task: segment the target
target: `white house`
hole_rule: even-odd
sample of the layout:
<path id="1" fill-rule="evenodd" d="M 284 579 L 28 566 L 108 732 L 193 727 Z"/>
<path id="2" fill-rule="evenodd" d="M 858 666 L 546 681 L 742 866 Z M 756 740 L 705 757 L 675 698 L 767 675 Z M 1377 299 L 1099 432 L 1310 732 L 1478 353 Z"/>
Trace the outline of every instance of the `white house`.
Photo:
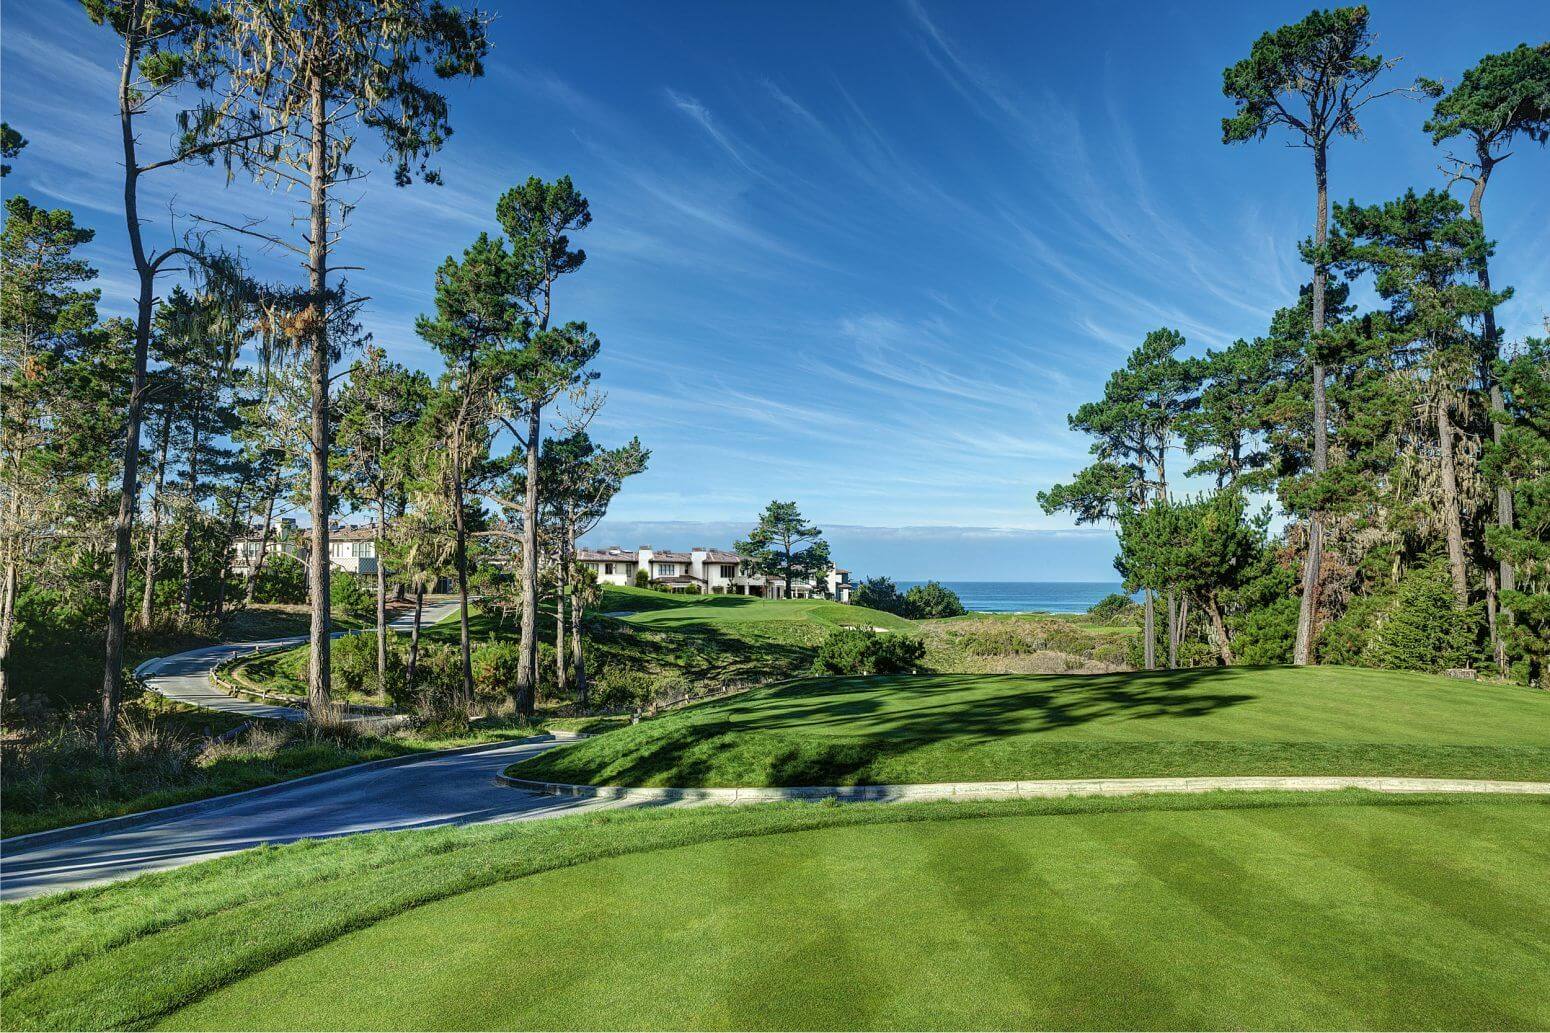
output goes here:
<path id="1" fill-rule="evenodd" d="M 376 571 L 376 530 L 373 524 L 336 526 L 330 530 L 329 555 L 331 568 L 361 575 L 374 575 Z M 297 530 L 294 519 L 286 518 L 272 527 L 266 550 L 267 555 L 289 555 L 304 563 L 310 552 L 310 532 L 306 529 Z M 255 528 L 233 543 L 232 570 L 238 574 L 245 574 L 255 562 L 263 543 L 262 528 Z"/>
<path id="2" fill-rule="evenodd" d="M 617 545 L 602 549 L 578 548 L 576 562 L 594 570 L 600 583 L 618 585 L 634 584 L 639 572 L 644 571 L 653 585 L 670 590 L 696 590 L 709 594 L 729 594 L 781 598 L 785 596 L 785 579 L 750 571 L 744 558 L 733 552 L 696 546 L 688 552 L 656 550 L 644 545 L 634 550 L 624 550 Z M 847 571 L 835 567 L 817 583 L 804 580 L 792 582 L 792 598 L 806 598 L 823 595 L 849 603 L 851 588 Z"/>

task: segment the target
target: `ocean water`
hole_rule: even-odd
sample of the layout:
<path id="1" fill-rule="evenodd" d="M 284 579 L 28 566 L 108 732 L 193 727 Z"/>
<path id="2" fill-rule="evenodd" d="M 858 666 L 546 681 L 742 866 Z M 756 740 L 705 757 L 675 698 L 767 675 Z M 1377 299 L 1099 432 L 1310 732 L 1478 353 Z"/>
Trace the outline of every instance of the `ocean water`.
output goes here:
<path id="1" fill-rule="evenodd" d="M 943 586 L 957 593 L 967 610 L 985 612 L 1011 612 L 1040 611 L 1064 613 L 1078 613 L 1086 611 L 1109 594 L 1122 592 L 1123 588 L 1120 582 L 960 581 L 942 581 Z M 922 581 L 898 581 L 897 586 L 901 593 Z"/>

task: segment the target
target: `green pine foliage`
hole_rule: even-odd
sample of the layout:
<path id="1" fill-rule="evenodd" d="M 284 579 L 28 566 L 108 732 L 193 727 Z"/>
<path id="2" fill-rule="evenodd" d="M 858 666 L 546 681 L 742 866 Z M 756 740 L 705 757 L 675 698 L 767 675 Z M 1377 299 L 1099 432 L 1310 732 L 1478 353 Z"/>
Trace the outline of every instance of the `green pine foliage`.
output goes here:
<path id="1" fill-rule="evenodd" d="M 925 645 L 918 637 L 900 634 L 880 634 L 869 629 L 843 628 L 831 632 L 818 647 L 812 670 L 814 674 L 851 675 L 889 674 L 911 672 L 918 667 L 925 654 Z"/>
<path id="2" fill-rule="evenodd" d="M 939 619 L 963 616 L 967 611 L 956 593 L 934 580 L 910 587 L 902 596 L 900 615 L 913 620 Z"/>

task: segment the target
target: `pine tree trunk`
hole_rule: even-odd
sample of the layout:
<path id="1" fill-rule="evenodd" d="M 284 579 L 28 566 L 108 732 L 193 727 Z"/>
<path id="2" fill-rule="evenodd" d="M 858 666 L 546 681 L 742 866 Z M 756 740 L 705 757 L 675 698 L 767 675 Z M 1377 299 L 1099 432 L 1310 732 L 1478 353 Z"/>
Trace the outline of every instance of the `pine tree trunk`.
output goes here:
<path id="1" fill-rule="evenodd" d="M 1328 445 L 1327 437 L 1328 423 L 1326 392 L 1326 372 L 1318 353 L 1318 339 L 1324 330 L 1326 318 L 1327 270 L 1321 254 L 1315 257 L 1312 290 L 1312 315 L 1309 348 L 1312 371 L 1313 428 L 1313 472 L 1316 477 L 1327 470 Z M 1324 516 L 1316 510 L 1309 515 L 1307 557 L 1305 562 L 1293 661 L 1297 666 L 1314 663 L 1318 598 L 1324 539 Z M 1314 147 L 1317 208 L 1314 242 L 1321 250 L 1328 242 L 1328 192 L 1326 143 L 1321 140 Z"/>
<path id="2" fill-rule="evenodd" d="M 272 531 L 273 513 L 279 486 L 277 475 L 267 496 L 265 515 L 258 554 L 249 565 L 245 594 L 245 605 L 252 605 L 255 597 L 256 585 L 267 557 L 267 547 Z"/>
<path id="3" fill-rule="evenodd" d="M 1453 425 L 1446 402 L 1439 401 L 1436 414 L 1443 502 L 1443 511 L 1448 559 L 1456 608 L 1463 609 L 1468 606 L 1468 582 L 1457 483 Z"/>
<path id="4" fill-rule="evenodd" d="M 387 579 L 383 556 L 383 544 L 385 537 L 386 503 L 384 494 L 379 493 L 378 504 L 378 523 L 374 543 L 376 580 L 377 664 L 379 694 L 386 700 L 388 694 L 387 677 L 387 620 L 386 613 L 387 591 Z"/>
<path id="5" fill-rule="evenodd" d="M 229 547 L 223 551 L 218 580 L 215 608 L 215 614 L 218 619 L 224 616 L 228 582 L 230 575 L 230 565 L 231 551 Z M 233 497 L 227 536 L 227 541 L 235 541 L 237 536 L 238 522 L 243 500 L 241 490 Z"/>
<path id="6" fill-rule="evenodd" d="M 565 616 L 568 596 L 567 567 L 564 545 L 562 543 L 556 566 L 557 580 L 554 608 L 555 607 L 556 694 L 563 697 L 569 688 L 569 668 L 567 654 L 566 621 Z"/>
<path id="7" fill-rule="evenodd" d="M 471 705 L 474 697 L 469 622 L 469 603 L 463 473 L 462 464 L 461 427 L 455 435 L 453 462 L 453 496 L 455 539 L 455 561 L 460 607 L 460 692 L 464 706 Z"/>
<path id="8" fill-rule="evenodd" d="M 1170 589 L 1166 595 L 1168 658 L 1168 668 L 1173 670 L 1177 667 L 1178 633 L 1178 599 L 1175 592 Z"/>
<path id="9" fill-rule="evenodd" d="M 540 445 L 541 417 L 540 408 L 536 401 L 531 401 L 528 416 L 526 479 L 523 502 L 522 568 L 523 577 L 521 609 L 520 651 L 516 692 L 516 707 L 520 716 L 527 717 L 533 713 L 537 676 L 536 645 L 538 557 L 537 528 L 538 501 L 538 465 Z"/>
<path id="10" fill-rule="evenodd" d="M 1144 591 L 1143 649 L 1145 670 L 1151 671 L 1156 669 L 1155 642 L 1155 608 L 1153 592 L 1149 588 Z"/>
<path id="11" fill-rule="evenodd" d="M 18 575 L 19 565 L 16 553 L 16 543 L 8 537 L 6 561 L 2 580 L 0 580 L 0 712 L 2 712 L 9 693 L 9 678 L 7 670 L 15 621 L 15 604 L 18 591 Z"/>
<path id="12" fill-rule="evenodd" d="M 114 555 L 108 590 L 103 685 L 97 733 L 98 752 L 105 758 L 112 758 L 122 688 L 127 584 L 132 552 L 131 532 L 138 501 L 138 461 L 153 302 L 155 272 L 144 251 L 137 202 L 138 165 L 133 115 L 137 102 L 132 85 L 140 44 L 137 30 L 131 29 L 126 37 L 118 96 L 124 175 L 124 198 L 126 226 L 140 291 L 136 303 L 134 366 L 125 415 L 125 428 L 118 511 L 113 525 Z M 131 13 L 131 22 L 139 20 L 138 2 Z"/>
<path id="13" fill-rule="evenodd" d="M 182 623 L 186 624 L 192 615 L 195 524 L 199 514 L 198 490 L 201 407 L 196 403 L 192 419 L 188 470 L 189 480 L 188 484 L 189 504 L 182 542 L 182 584 L 180 596 L 179 616 Z"/>
<path id="14" fill-rule="evenodd" d="M 571 652 L 573 660 L 574 686 L 579 695 L 580 705 L 584 711 L 589 708 L 589 684 L 583 649 L 582 626 L 584 610 L 578 585 L 573 582 L 571 594 Z"/>
<path id="15" fill-rule="evenodd" d="M 415 591 L 414 614 L 408 660 L 406 666 L 406 694 L 411 700 L 416 687 L 417 667 L 419 653 L 421 620 L 425 590 L 423 583 L 418 583 Z"/>
<path id="16" fill-rule="evenodd" d="M 311 152 L 309 165 L 310 213 L 308 266 L 312 321 L 310 366 L 311 422 L 309 501 L 312 543 L 308 577 L 311 600 L 310 655 L 308 674 L 309 707 L 316 716 L 327 708 L 330 701 L 330 524 L 331 512 L 328 478 L 330 423 L 329 417 L 330 361 L 327 322 L 327 271 L 329 221 L 327 207 L 328 168 L 326 99 L 321 70 L 313 70 L 310 81 Z"/>
<path id="17" fill-rule="evenodd" d="M 1213 596 L 1208 596 L 1205 601 L 1205 607 L 1209 616 L 1218 647 L 1219 654 L 1224 665 L 1232 665 L 1234 660 L 1227 629 L 1217 601 Z"/>
<path id="18" fill-rule="evenodd" d="M 172 419 L 170 411 L 162 423 L 159 439 L 157 467 L 152 497 L 143 590 L 140 614 L 140 627 L 149 629 L 154 621 L 154 601 L 159 543 L 159 531 L 161 519 L 161 501 L 169 448 Z"/>
<path id="19" fill-rule="evenodd" d="M 1497 379 L 1494 364 L 1499 357 L 1499 343 L 1494 307 L 1483 313 L 1481 377 L 1489 396 L 1493 442 L 1500 448 L 1505 430 L 1504 424 L 1495 417 L 1505 412 L 1504 394 Z M 1509 559 L 1504 557 L 1499 560 L 1497 571 L 1487 579 L 1487 606 L 1492 618 L 1490 622 L 1490 639 L 1494 659 L 1501 677 L 1508 677 L 1509 669 L 1500 623 L 1511 618 L 1500 610 L 1498 592 L 1515 590 L 1515 571 Z M 1468 205 L 1472 220 L 1483 229 L 1483 198 L 1495 161 L 1489 147 L 1477 141 L 1479 172 Z M 1512 529 L 1514 522 L 1514 502 L 1511 484 L 1504 482 L 1496 486 L 1496 525 L 1504 529 Z M 1492 290 L 1487 257 L 1482 257 L 1478 267 L 1478 283 L 1483 292 Z"/>

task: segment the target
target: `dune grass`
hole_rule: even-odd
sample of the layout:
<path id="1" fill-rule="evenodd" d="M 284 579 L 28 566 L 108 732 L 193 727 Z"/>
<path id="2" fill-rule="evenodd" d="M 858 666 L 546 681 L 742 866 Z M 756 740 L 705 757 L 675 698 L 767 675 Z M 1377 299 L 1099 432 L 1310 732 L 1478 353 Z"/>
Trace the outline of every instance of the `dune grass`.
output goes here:
<path id="1" fill-rule="evenodd" d="M 604 860 L 503 883 L 413 910 L 248 977 L 165 1019 L 162 1028 L 775 1029 L 1191 1028 L 1533 1028 L 1550 1024 L 1550 822 L 1544 806 L 1480 803 L 1457 805 L 1094 813 L 854 826 L 723 841 Z"/>
<path id="2" fill-rule="evenodd" d="M 111 1028 L 157 1024 L 262 1028 L 698 1027 L 911 1026 L 1060 1025 L 1544 1027 L 1546 864 L 1550 808 L 1535 799 L 1382 796 L 1349 792 L 842 806 L 812 805 L 613 811 L 547 821 L 366 835 L 263 849 L 108 886 L 0 907 L 0 1023 L 6 1028 Z M 412 950 L 379 949 L 404 934 L 399 922 L 436 921 Z M 314 994 L 313 962 L 331 971 L 331 981 Z M 1230 1022 L 1223 987 L 1247 1009 Z M 571 868 L 559 883 L 527 878 Z M 486 918 L 499 919 L 499 936 L 486 937 Z"/>
<path id="3" fill-rule="evenodd" d="M 918 675 L 803 680 L 707 703 L 556 750 L 510 768 L 517 777 L 591 784 L 666 786 L 849 785 L 1048 778 L 1198 775 L 1389 775 L 1550 780 L 1550 696 L 1518 686 L 1473 683 L 1409 673 L 1322 667 L 1201 669 L 1188 671 L 1064 676 Z"/>

